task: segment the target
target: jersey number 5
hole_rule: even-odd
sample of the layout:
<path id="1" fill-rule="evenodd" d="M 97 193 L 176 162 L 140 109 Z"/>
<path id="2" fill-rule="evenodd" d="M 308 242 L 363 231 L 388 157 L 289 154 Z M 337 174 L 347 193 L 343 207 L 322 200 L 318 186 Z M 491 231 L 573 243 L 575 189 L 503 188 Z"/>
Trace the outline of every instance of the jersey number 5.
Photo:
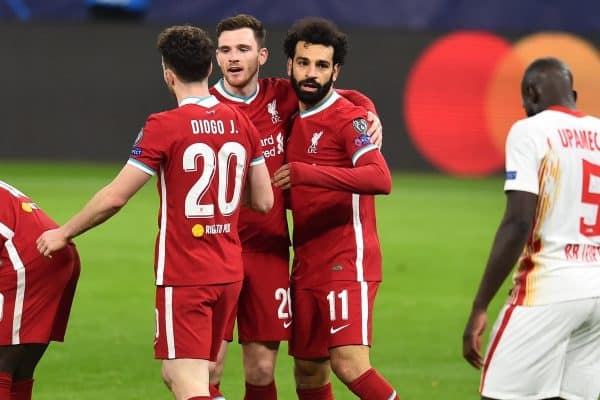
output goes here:
<path id="1" fill-rule="evenodd" d="M 580 218 L 580 233 L 586 236 L 600 236 L 600 193 L 590 191 L 590 184 L 593 176 L 600 183 L 600 166 L 592 163 L 584 159 L 583 161 L 583 173 L 582 192 L 581 201 L 584 203 L 595 205 L 597 208 L 596 218 L 593 224 L 590 225 L 586 224 L 583 217 Z"/>
<path id="2" fill-rule="evenodd" d="M 185 215 L 189 218 L 210 218 L 215 216 L 214 203 L 201 203 L 202 198 L 206 193 L 212 182 L 216 173 L 218 173 L 218 205 L 220 213 L 225 216 L 230 215 L 236 210 L 240 202 L 243 176 L 246 163 L 246 150 L 242 145 L 236 142 L 225 142 L 217 153 L 205 143 L 196 143 L 189 146 L 183 154 L 183 169 L 187 172 L 196 172 L 198 168 L 197 164 L 198 158 L 203 158 L 203 167 L 200 177 L 187 194 L 185 201 Z M 233 168 L 234 186 L 231 199 L 227 199 L 229 177 Z"/>

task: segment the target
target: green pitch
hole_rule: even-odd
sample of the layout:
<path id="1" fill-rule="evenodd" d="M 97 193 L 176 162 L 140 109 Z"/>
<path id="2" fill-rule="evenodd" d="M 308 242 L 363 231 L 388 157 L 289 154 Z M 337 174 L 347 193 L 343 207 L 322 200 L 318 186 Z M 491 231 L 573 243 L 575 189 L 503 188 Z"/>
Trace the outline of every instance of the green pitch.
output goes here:
<path id="1" fill-rule="evenodd" d="M 378 222 L 384 257 L 384 280 L 377 299 L 374 320 L 373 364 L 395 387 L 404 400 L 442 399 L 454 400 L 477 399 L 479 374 L 461 359 L 461 334 L 477 284 L 496 228 L 504 209 L 501 178 L 466 180 L 424 174 L 395 174 L 393 195 L 378 199 Z M 37 370 L 34 398 L 40 400 L 169 399 L 170 395 L 160 380 L 160 363 L 152 358 L 154 327 L 153 247 L 157 224 L 157 198 L 154 179 L 118 214 L 106 223 L 76 239 L 82 261 L 82 271 L 65 344 L 52 344 Z M 0 162 L 0 180 L 6 180 L 29 195 L 61 224 L 84 204 L 94 192 L 110 181 L 121 165 L 55 164 Z M 239 346 L 235 342 L 230 348 L 222 387 L 228 400 L 240 400 L 243 394 L 243 379 Z M 281 400 L 295 399 L 291 361 L 284 344 L 277 365 L 277 383 Z M 334 379 L 336 399 L 352 399 L 356 398 Z M 491 326 L 506 292 L 495 300 L 489 315 Z"/>

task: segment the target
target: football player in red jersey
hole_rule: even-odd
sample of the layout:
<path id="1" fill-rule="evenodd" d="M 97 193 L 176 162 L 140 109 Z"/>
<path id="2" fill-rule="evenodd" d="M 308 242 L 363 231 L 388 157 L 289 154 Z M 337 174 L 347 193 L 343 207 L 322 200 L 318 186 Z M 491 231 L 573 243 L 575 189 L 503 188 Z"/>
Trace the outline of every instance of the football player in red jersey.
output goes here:
<path id="1" fill-rule="evenodd" d="M 38 240 L 38 250 L 46 256 L 61 248 L 72 238 L 104 221 L 116 213 L 154 174 L 158 175 L 158 189 L 160 197 L 159 228 L 155 253 L 157 330 L 155 344 L 155 357 L 162 360 L 162 378 L 178 400 L 209 399 L 209 360 L 215 360 L 224 336 L 224 330 L 237 302 L 243 276 L 241 249 L 237 225 L 240 206 L 244 198 L 258 212 L 268 212 L 273 205 L 273 195 L 258 133 L 246 115 L 236 108 L 222 103 L 209 93 L 208 78 L 212 68 L 211 58 L 214 48 L 211 40 L 203 30 L 189 26 L 177 26 L 166 29 L 158 37 L 158 47 L 161 55 L 165 82 L 178 101 L 178 107 L 149 117 L 132 150 L 130 159 L 114 180 L 98 192 L 82 210 L 61 227 L 44 233 Z"/>
<path id="2" fill-rule="evenodd" d="M 277 400 L 274 370 L 280 341 L 289 339 L 292 317 L 289 307 L 289 237 L 282 191 L 276 188 L 274 192 L 275 199 L 273 208 L 266 216 L 247 209 L 242 209 L 240 217 L 240 237 L 243 245 L 244 281 L 237 312 L 238 335 L 242 348 L 245 379 L 245 400 Z M 267 166 L 271 174 L 284 164 L 285 146 L 292 116 L 298 112 L 297 98 L 288 78 L 259 78 L 260 66 L 267 61 L 268 51 L 265 45 L 266 30 L 261 22 L 253 16 L 241 14 L 221 20 L 217 27 L 217 58 L 223 77 L 211 88 L 211 92 L 222 102 L 238 106 L 252 120 L 259 132 Z M 371 101 L 361 94 L 352 90 L 339 90 L 342 95 L 372 111 L 367 118 L 374 121 L 369 132 L 379 145 L 381 140 L 381 126 Z M 220 380 L 226 346 L 225 341 L 218 361 L 211 374 L 211 383 L 217 386 Z M 228 341 L 233 339 L 234 314 L 228 330 Z M 213 399 L 220 399 L 220 393 L 213 387 Z"/>
<path id="3" fill-rule="evenodd" d="M 50 341 L 63 341 L 80 269 L 79 258 L 74 245 L 70 244 L 51 258 L 42 257 L 36 248 L 35 239 L 45 230 L 54 228 L 58 225 L 40 209 L 29 197 L 7 183 L 0 181 L 0 399 L 31 400 L 34 370 L 43 355 Z"/>
<path id="4" fill-rule="evenodd" d="M 372 311 L 377 290 L 382 279 L 382 260 L 376 225 L 374 195 L 390 193 L 392 184 L 389 169 L 377 146 L 370 143 L 367 133 L 366 110 L 353 104 L 339 95 L 333 88 L 347 52 L 347 38 L 329 21 L 318 18 L 307 18 L 298 21 L 288 32 L 284 46 L 288 59 L 288 73 L 299 100 L 299 114 L 293 122 L 287 148 L 287 163 L 278 170 L 273 178 L 275 186 L 289 190 L 294 226 L 293 238 L 294 260 L 291 281 L 292 308 L 294 319 L 289 353 L 295 358 L 295 374 L 298 398 L 304 400 L 320 400 L 333 399 L 329 375 L 330 368 L 353 393 L 364 400 L 388 400 L 399 399 L 395 390 L 370 364 L 369 354 L 372 341 Z"/>

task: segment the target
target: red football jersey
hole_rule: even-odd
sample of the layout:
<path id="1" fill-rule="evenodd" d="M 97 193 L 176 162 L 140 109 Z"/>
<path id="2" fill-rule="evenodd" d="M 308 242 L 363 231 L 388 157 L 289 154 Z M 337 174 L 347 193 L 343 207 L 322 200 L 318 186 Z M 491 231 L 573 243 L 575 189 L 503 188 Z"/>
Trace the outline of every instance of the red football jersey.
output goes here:
<path id="1" fill-rule="evenodd" d="M 45 231 L 59 226 L 49 217 L 30 199 L 24 194 L 15 188 L 0 180 L 0 268 L 12 267 L 17 271 L 36 258 L 41 256 L 36 247 L 36 239 Z"/>
<path id="2" fill-rule="evenodd" d="M 213 95 L 205 98 L 187 98 L 175 109 L 150 116 L 135 143 L 128 163 L 150 174 L 158 174 L 157 188 L 160 196 L 159 229 L 155 252 L 156 284 L 170 286 L 209 285 L 239 281 L 243 276 L 241 249 L 237 224 L 244 183 L 249 165 L 264 162 L 258 133 L 246 115 L 235 108 L 221 103 Z"/>
<path id="3" fill-rule="evenodd" d="M 294 224 L 293 240 L 295 255 L 292 277 L 298 287 L 310 286 L 332 280 L 367 281 L 381 281 L 381 254 L 376 225 L 374 196 L 353 193 L 305 185 L 297 185 L 290 188 L 290 199 Z M 291 162 L 301 162 L 316 165 L 351 168 L 359 162 L 360 157 L 370 151 L 380 151 L 370 141 L 367 134 L 366 110 L 351 103 L 334 92 L 318 106 L 301 113 L 295 118 L 287 147 L 287 159 Z"/>
<path id="4" fill-rule="evenodd" d="M 261 140 L 262 150 L 271 177 L 284 163 L 285 142 L 289 131 L 291 118 L 298 110 L 297 98 L 288 79 L 278 78 L 267 78 L 259 80 L 256 93 L 248 97 L 240 97 L 227 92 L 221 79 L 210 91 L 222 102 L 235 105 L 249 117 L 259 132 Z M 287 248 L 290 243 L 282 191 L 274 186 L 274 205 L 268 214 L 264 215 L 243 206 L 240 214 L 239 231 L 244 251 L 276 251 L 281 248 Z"/>

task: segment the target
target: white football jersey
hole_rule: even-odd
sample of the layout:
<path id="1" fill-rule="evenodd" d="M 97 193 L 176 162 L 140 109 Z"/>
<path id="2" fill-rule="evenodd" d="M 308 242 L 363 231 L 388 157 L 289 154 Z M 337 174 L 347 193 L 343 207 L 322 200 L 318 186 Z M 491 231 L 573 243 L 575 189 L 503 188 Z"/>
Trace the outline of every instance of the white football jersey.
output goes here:
<path id="1" fill-rule="evenodd" d="M 551 107 L 545 111 L 515 123 L 509 133 L 506 144 L 506 174 L 505 191 L 515 190 L 529 192 L 539 195 L 533 228 L 514 275 L 514 286 L 511 292 L 510 303 L 524 305 L 537 305 L 600 296 L 600 119 L 561 107 Z"/>

